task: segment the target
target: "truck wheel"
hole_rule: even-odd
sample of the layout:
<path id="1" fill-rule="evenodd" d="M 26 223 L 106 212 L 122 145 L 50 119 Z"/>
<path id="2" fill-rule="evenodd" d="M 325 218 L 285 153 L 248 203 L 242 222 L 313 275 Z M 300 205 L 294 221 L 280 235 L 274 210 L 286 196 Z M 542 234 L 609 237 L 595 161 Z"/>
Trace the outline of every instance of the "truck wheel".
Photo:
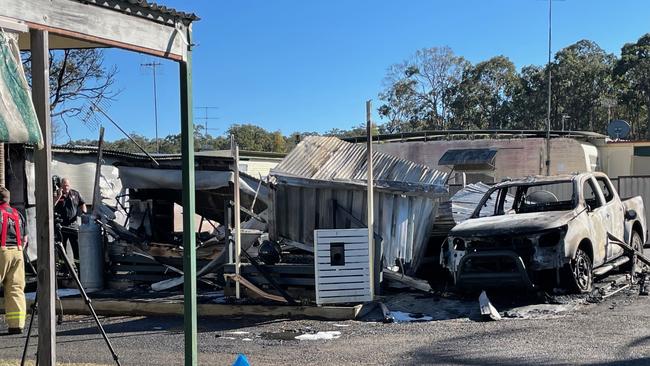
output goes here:
<path id="1" fill-rule="evenodd" d="M 642 252 L 643 248 L 643 244 L 640 236 L 636 231 L 632 231 L 632 235 L 630 243 L 630 245 L 634 250 L 638 252 Z"/>
<path id="2" fill-rule="evenodd" d="M 571 288 L 578 293 L 587 293 L 592 291 L 593 277 L 592 271 L 593 267 L 592 261 L 588 254 L 583 250 L 579 248 L 576 253 L 575 257 L 571 261 L 568 268 L 570 273 L 568 273 L 569 281 L 568 281 Z"/>
<path id="3" fill-rule="evenodd" d="M 641 253 L 642 253 L 643 249 L 643 244 L 640 236 L 636 231 L 632 231 L 632 235 L 629 244 L 636 252 Z M 626 271 L 630 271 L 632 267 L 632 262 L 630 261 L 621 266 L 621 271 L 625 272 Z"/>

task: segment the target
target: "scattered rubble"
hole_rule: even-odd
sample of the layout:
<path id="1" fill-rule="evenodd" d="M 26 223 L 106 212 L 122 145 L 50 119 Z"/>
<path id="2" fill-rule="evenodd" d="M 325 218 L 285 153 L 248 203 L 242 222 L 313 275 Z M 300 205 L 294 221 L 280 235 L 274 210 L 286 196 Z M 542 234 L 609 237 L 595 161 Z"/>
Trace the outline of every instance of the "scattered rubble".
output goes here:
<path id="1" fill-rule="evenodd" d="M 423 322 L 432 321 L 433 317 L 425 314 L 419 313 L 409 313 L 398 311 L 391 311 L 390 316 L 395 320 L 393 321 L 397 323 L 412 322 Z"/>
<path id="2" fill-rule="evenodd" d="M 295 337 L 295 339 L 300 340 L 330 340 L 339 338 L 341 336 L 341 332 L 339 331 L 318 331 L 320 332 L 303 334 Z"/>
<path id="3" fill-rule="evenodd" d="M 499 313 L 496 309 L 491 303 L 486 294 L 485 291 L 482 291 L 479 297 L 479 303 L 481 314 L 483 319 L 490 320 L 501 320 L 501 317 Z"/>

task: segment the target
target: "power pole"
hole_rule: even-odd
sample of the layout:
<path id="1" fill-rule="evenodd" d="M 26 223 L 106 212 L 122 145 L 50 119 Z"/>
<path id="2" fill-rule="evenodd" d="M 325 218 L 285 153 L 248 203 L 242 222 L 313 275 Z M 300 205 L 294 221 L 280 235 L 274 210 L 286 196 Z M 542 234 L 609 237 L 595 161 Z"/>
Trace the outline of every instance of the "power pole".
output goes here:
<path id="1" fill-rule="evenodd" d="M 548 89 L 547 112 L 547 120 L 546 143 L 546 175 L 550 175 L 550 166 L 551 162 L 550 153 L 550 141 L 551 119 L 551 94 L 552 90 L 551 83 L 551 47 L 552 25 L 552 0 L 548 0 L 548 61 L 547 65 L 548 71 Z"/>
<path id="2" fill-rule="evenodd" d="M 612 119 L 611 114 L 611 108 L 617 105 L 616 100 L 617 99 L 609 98 L 604 98 L 601 103 L 603 105 L 607 107 L 608 113 L 608 121 L 609 123 Z"/>
<path id="3" fill-rule="evenodd" d="M 565 131 L 565 120 L 570 118 L 570 116 L 566 114 L 563 114 L 562 117 L 562 131 Z M 571 128 L 568 128 L 568 130 L 571 130 Z"/>
<path id="4" fill-rule="evenodd" d="M 156 68 L 161 66 L 162 64 L 158 62 L 154 61 L 153 62 L 140 64 L 143 67 L 151 68 L 153 73 L 153 81 L 154 103 L 155 125 L 155 130 L 156 152 L 160 154 L 160 147 L 158 135 L 158 123 L 157 100 L 157 96 L 156 73 Z"/>

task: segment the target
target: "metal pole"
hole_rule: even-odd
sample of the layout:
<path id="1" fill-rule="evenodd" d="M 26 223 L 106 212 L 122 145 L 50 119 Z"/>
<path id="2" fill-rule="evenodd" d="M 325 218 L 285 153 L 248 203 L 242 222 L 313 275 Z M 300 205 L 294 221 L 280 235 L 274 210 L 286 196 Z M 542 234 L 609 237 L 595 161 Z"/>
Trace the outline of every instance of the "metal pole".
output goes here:
<path id="1" fill-rule="evenodd" d="M 99 187 L 99 183 L 101 175 L 101 169 L 102 155 L 103 151 L 102 149 L 104 134 L 104 126 L 100 127 L 98 146 L 98 153 L 96 167 L 94 183 L 94 190 L 93 194 L 92 203 L 93 216 L 96 218 L 98 217 L 98 203 L 101 202 L 101 196 Z"/>
<path id="2" fill-rule="evenodd" d="M 156 68 L 162 64 L 154 61 L 149 63 L 141 64 L 141 66 L 148 67 L 152 67 L 153 77 L 153 82 L 154 104 L 155 126 L 156 152 L 160 154 L 160 150 L 158 134 L 158 123 L 157 100 L 157 89 L 156 72 Z"/>
<path id="3" fill-rule="evenodd" d="M 183 185 L 182 195 L 183 217 L 183 261 L 184 283 L 184 326 L 185 348 L 185 366 L 197 366 L 197 312 L 196 261 L 196 252 L 194 228 L 195 202 L 194 136 L 194 129 L 192 111 L 192 62 L 190 31 L 188 31 L 188 45 L 186 61 L 179 61 L 180 69 L 181 122 L 182 181 Z"/>
<path id="4" fill-rule="evenodd" d="M 235 281 L 236 298 L 239 299 L 241 295 L 240 290 L 240 285 L 239 281 L 241 262 L 241 214 L 240 200 L 239 177 L 239 148 L 235 141 L 233 136 L 231 136 L 231 144 L 234 160 L 234 201 L 235 207 L 234 207 L 235 247 L 235 263 L 236 283 Z"/>
<path id="5" fill-rule="evenodd" d="M 374 181 L 373 176 L 372 143 L 371 109 L 371 102 L 369 99 L 366 103 L 366 112 L 367 126 L 366 130 L 367 134 L 367 196 L 367 220 L 369 249 L 369 267 L 370 289 L 371 298 L 374 298 L 375 288 L 374 266 L 375 258 L 374 238 L 374 208 L 373 195 Z"/>
<path id="6" fill-rule="evenodd" d="M 552 92 L 551 83 L 551 47 L 552 25 L 552 0 L 549 0 L 549 12 L 548 17 L 549 21 L 548 26 L 548 61 L 547 65 L 548 71 L 548 87 L 547 120 L 546 143 L 546 175 L 550 175 L 550 166 L 551 162 L 550 151 L 550 141 L 551 119 L 551 90 Z"/>
<path id="7" fill-rule="evenodd" d="M 49 97 L 49 42 L 48 31 L 31 29 L 32 78 L 32 97 L 43 137 L 44 148 L 34 150 L 36 192 L 37 264 L 38 269 L 37 282 L 37 292 L 39 313 L 38 326 L 38 359 L 42 366 L 52 366 L 56 364 L 55 283 L 55 250 L 52 244 L 54 240 L 52 183 L 51 176 L 51 121 Z"/>
<path id="8" fill-rule="evenodd" d="M 154 98 L 154 102 L 155 124 L 155 130 L 156 148 L 156 152 L 160 154 L 160 148 L 158 130 L 158 122 L 157 101 L 157 95 L 156 74 L 156 63 L 153 63 L 153 80 Z"/>

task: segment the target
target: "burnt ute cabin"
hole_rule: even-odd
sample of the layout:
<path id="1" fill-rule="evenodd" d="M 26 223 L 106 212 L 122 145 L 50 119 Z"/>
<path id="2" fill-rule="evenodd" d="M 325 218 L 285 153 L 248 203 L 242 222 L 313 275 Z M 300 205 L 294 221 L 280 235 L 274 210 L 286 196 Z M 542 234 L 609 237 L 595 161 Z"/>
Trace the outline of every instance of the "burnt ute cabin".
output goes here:
<path id="1" fill-rule="evenodd" d="M 601 275 L 613 269 L 626 265 L 631 259 L 625 255 L 623 246 L 610 244 L 608 234 L 631 245 L 636 252 L 641 252 L 647 231 L 643 200 L 639 196 L 622 200 L 604 173 L 584 173 L 567 176 L 533 177 L 499 183 L 487 191 L 471 217 L 450 230 L 448 243 L 442 248 L 442 264 L 453 273 L 456 285 L 463 287 L 491 287 L 516 285 L 532 288 L 550 280 L 556 286 L 563 286 L 579 292 L 590 292 L 593 282 L 593 274 Z"/>

